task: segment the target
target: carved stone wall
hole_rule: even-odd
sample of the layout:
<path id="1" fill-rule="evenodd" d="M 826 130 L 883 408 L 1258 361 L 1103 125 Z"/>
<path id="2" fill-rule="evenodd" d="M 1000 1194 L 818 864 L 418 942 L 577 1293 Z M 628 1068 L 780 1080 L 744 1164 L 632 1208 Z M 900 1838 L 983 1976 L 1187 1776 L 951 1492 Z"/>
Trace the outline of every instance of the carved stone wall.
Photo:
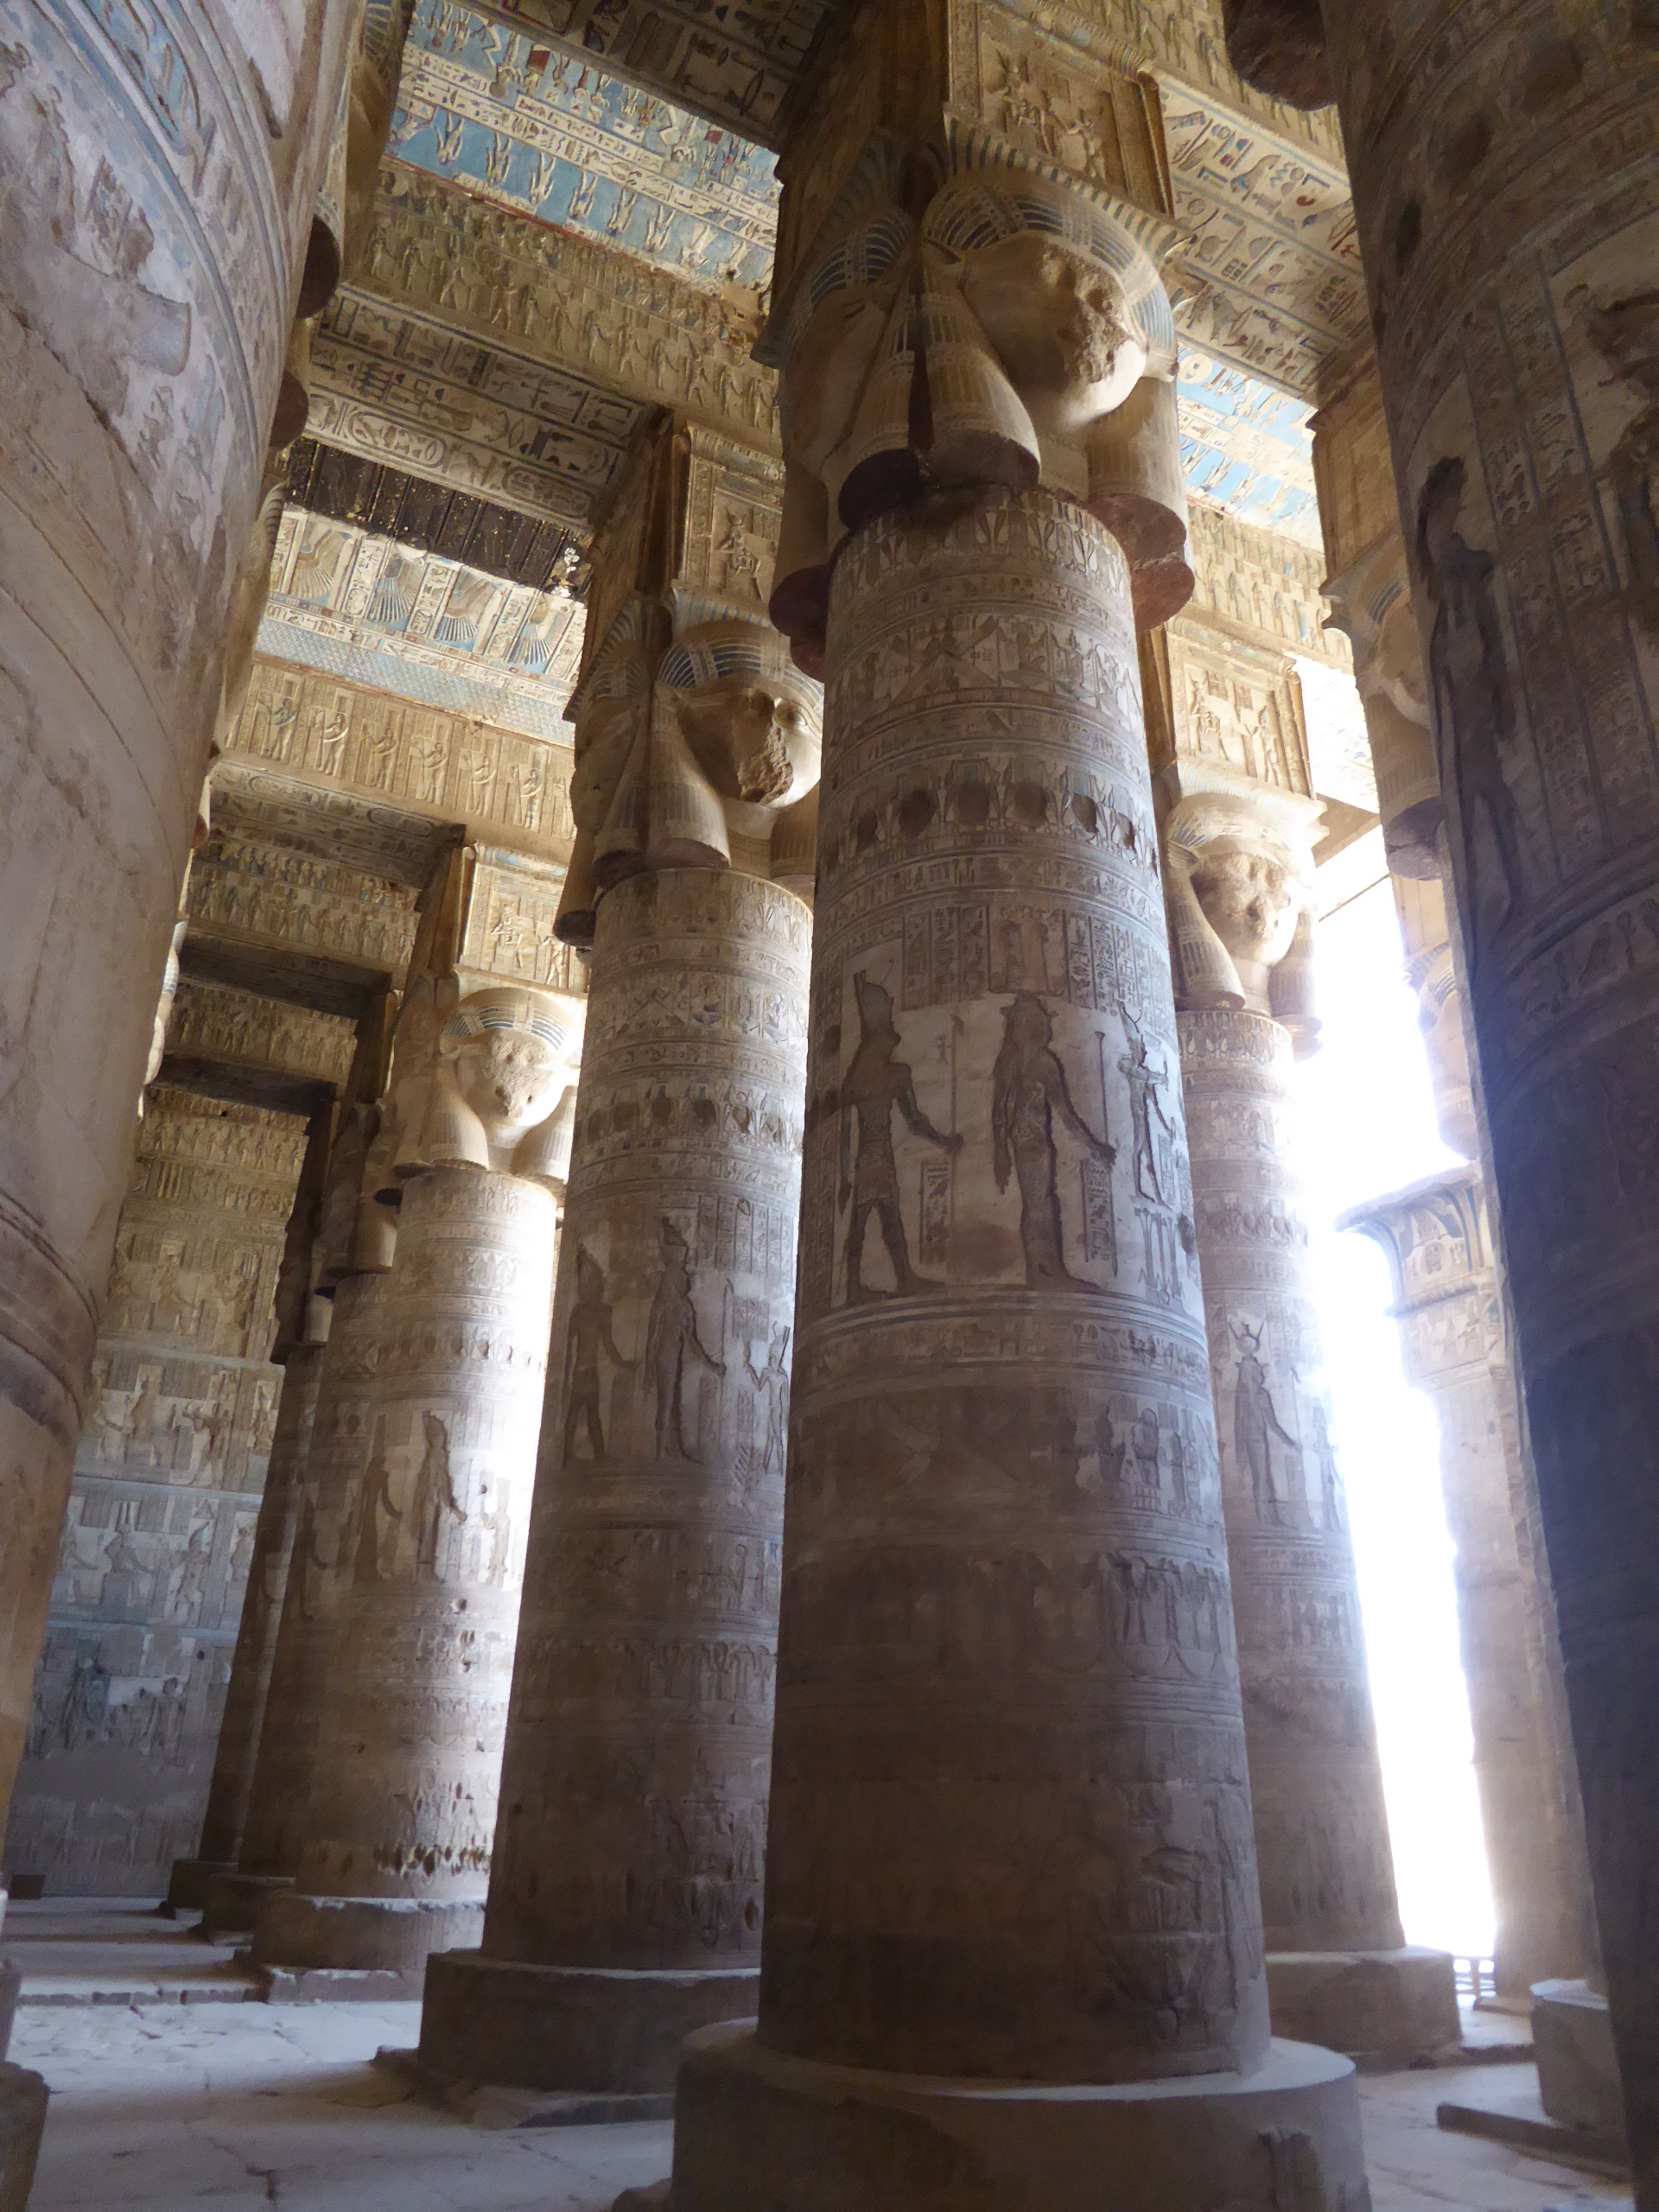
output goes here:
<path id="1" fill-rule="evenodd" d="M 29 1728 L 29 1691 L 95 1338 L 97 1310 L 130 1163 L 130 1135 L 219 696 L 226 603 L 238 549 L 248 540 L 350 10 L 338 0 L 231 0 L 208 12 L 179 0 L 49 8 L 10 0 L 0 5 L 0 189 L 8 245 L 0 277 L 0 371 L 14 399 L 0 428 L 0 479 L 8 519 L 0 558 L 0 853 L 8 949 L 0 980 L 0 1802 Z"/>
<path id="2" fill-rule="evenodd" d="M 181 982 L 168 1027 L 168 1049 L 175 1062 L 208 1063 L 229 1068 L 263 1071 L 341 1086 L 349 1071 L 356 1039 L 353 1022 L 345 1017 L 325 1014 L 230 986 L 187 976 Z"/>
<path id="3" fill-rule="evenodd" d="M 156 1086 L 149 1094 L 94 1360 L 95 1401 L 79 1449 L 3 1861 L 9 1873 L 39 1873 L 55 1894 L 160 1894 L 175 1857 L 193 1848 L 204 1806 L 273 1435 L 282 1370 L 268 1364 L 276 1280 L 305 1141 L 304 1121 Z"/>

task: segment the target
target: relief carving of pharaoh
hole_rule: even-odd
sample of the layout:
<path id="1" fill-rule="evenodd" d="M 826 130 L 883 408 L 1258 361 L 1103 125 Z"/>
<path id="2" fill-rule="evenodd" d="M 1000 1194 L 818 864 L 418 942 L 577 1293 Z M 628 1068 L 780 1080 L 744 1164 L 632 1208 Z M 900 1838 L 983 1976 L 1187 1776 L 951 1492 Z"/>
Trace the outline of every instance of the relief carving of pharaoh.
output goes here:
<path id="1" fill-rule="evenodd" d="M 1312 1001 L 1312 837 L 1323 811 L 1321 802 L 1296 794 L 1255 788 L 1247 792 L 1220 789 L 1190 791 L 1179 800 L 1165 825 L 1169 895 L 1180 973 L 1180 1004 L 1188 1009 L 1230 1008 L 1270 1014 L 1291 1031 L 1299 1054 L 1313 1048 L 1319 1029 Z"/>
<path id="2" fill-rule="evenodd" d="M 1192 590 L 1175 411 L 1173 322 L 1157 266 L 1174 227 L 1099 192 L 1016 168 L 989 167 L 990 150 L 947 124 L 943 145 L 902 166 L 894 152 L 872 145 L 842 192 L 802 270 L 786 289 L 759 351 L 781 365 L 786 497 L 770 612 L 804 669 L 821 671 L 830 558 L 844 537 L 896 503 L 953 484 L 1045 485 L 1079 501 L 1117 537 L 1130 562 L 1137 622 L 1148 627 L 1179 610 Z"/>

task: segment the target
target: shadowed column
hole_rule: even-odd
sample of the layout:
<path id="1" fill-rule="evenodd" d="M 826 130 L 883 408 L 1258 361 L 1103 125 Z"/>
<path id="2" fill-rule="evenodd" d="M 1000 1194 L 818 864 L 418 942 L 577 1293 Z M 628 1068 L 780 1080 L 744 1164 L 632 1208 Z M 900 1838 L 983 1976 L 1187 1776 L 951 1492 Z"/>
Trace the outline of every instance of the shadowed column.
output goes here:
<path id="1" fill-rule="evenodd" d="M 756 567 L 777 527 L 776 466 L 670 421 L 644 439 L 595 554 L 594 604 L 619 610 L 591 645 L 575 698 L 577 837 L 560 929 L 592 944 L 589 1001 L 520 1634 L 481 1953 L 435 1957 L 428 1968 L 419 2064 L 427 2075 L 547 2091 L 552 2116 L 664 2102 L 686 2031 L 753 2011 L 759 1954 L 795 1262 L 810 913 L 791 888 L 818 764 L 817 690 L 759 617 Z"/>

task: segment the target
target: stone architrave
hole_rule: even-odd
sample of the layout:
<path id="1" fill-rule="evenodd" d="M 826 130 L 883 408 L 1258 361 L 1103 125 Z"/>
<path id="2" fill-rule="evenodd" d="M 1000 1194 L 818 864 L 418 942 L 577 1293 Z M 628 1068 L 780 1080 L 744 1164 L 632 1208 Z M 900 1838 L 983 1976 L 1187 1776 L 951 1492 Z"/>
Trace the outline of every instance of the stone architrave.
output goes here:
<path id="1" fill-rule="evenodd" d="M 1170 774 L 1183 791 L 1164 825 L 1198 1255 L 1203 1282 L 1274 2029 L 1382 2063 L 1406 2064 L 1460 2037 L 1453 1963 L 1447 1955 L 1403 1944 L 1351 1540 L 1320 1371 L 1322 1360 L 1300 1202 L 1292 1071 L 1295 1046 L 1316 1033 L 1306 984 L 1316 800 L 1208 770 L 1179 755 Z M 1300 938 L 1303 975 L 1287 958 Z"/>
<path id="2" fill-rule="evenodd" d="M 546 1357 L 556 1224 L 556 1196 L 535 1176 L 546 1123 L 569 1089 L 580 1039 L 581 1002 L 500 985 L 468 995 L 448 1014 L 407 1118 L 392 1169 L 402 1180 L 395 1262 L 378 1300 L 368 1427 L 347 1511 L 326 1664 L 318 1684 L 303 1830 L 292 1885 L 264 1900 L 252 1951 L 273 1997 L 371 1996 L 418 1987 L 429 1951 L 477 1942 L 488 1871 Z"/>
<path id="3" fill-rule="evenodd" d="M 200 1841 L 195 1857 L 174 1861 L 166 1906 L 174 1911 L 206 1907 L 207 1884 L 217 1875 L 232 1873 L 239 1857 L 275 1660 L 283 1601 L 321 1381 L 325 1342 L 295 1345 L 284 1366 L 264 1486 L 253 1532 L 251 1554 Z"/>
<path id="4" fill-rule="evenodd" d="M 753 2012 L 756 1996 L 794 1285 L 810 912 L 772 874 L 794 874 L 790 834 L 817 779 L 817 695 L 760 616 L 779 512 L 776 464 L 671 422 L 642 445 L 594 559 L 588 662 L 576 696 L 575 842 L 560 932 L 592 944 L 587 1038 L 576 1105 L 548 1392 L 482 1951 L 433 1958 L 428 1967 L 419 2061 L 428 2074 L 572 2095 L 663 2100 L 687 2031 Z"/>
<path id="5" fill-rule="evenodd" d="M 1370 1235 L 1389 1262 L 1408 1382 L 1431 1396 L 1439 1424 L 1442 1489 L 1453 1545 L 1462 1661 L 1469 1693 L 1476 1775 L 1497 1917 L 1496 1979 L 1499 1998 L 1523 2001 L 1534 1982 L 1568 1977 L 1585 1960 L 1582 1921 L 1566 1795 L 1557 1787 L 1547 1675 L 1548 1643 L 1539 1609 L 1549 1601 L 1541 1562 L 1535 1559 L 1521 1471 L 1514 1378 L 1508 1364 L 1493 1249 L 1479 1168 L 1466 1163 L 1345 1213 L 1338 1225 Z"/>
<path id="6" fill-rule="evenodd" d="M 1659 358 L 1653 271 L 1659 251 L 1659 30 L 1644 0 L 1588 10 L 1565 0 L 1428 0 L 1415 9 L 1325 0 L 1324 12 L 1402 511 L 1411 542 L 1418 617 L 1525 1404 L 1554 1591 L 1639 2208 L 1659 2206 L 1659 1898 L 1649 1871 L 1659 1815 L 1659 1630 L 1649 1564 L 1659 1548 L 1659 1446 L 1651 1378 L 1659 1362 L 1659 1177 L 1654 1173 L 1652 1097 L 1659 1088 L 1658 940 L 1644 919 L 1659 901 L 1659 538 L 1653 487 L 1659 431 Z"/>
<path id="7" fill-rule="evenodd" d="M 1135 85 L 1098 73 L 1116 172 L 1081 181 L 1020 163 L 976 121 L 978 73 L 1036 79 L 1031 27 L 987 6 L 955 9 L 939 46 L 921 9 L 879 7 L 845 24 L 801 135 L 787 151 L 778 308 L 796 523 L 772 606 L 825 665 L 825 766 L 819 827 L 797 1353 L 760 2023 L 693 2037 L 679 2074 L 672 2196 L 677 2212 L 874 2203 L 1055 2212 L 1110 2190 L 1125 2212 L 1364 2201 L 1351 2066 L 1330 2053 L 1270 2040 L 1249 1781 L 1179 1078 L 1179 1050 L 1135 633 L 1190 590 L 1172 413 L 1146 383 L 1166 307 L 1155 259 L 1168 247 Z"/>
<path id="8" fill-rule="evenodd" d="M 86 1411 L 97 1314 L 130 1160 L 131 1129 L 213 728 L 229 567 L 251 525 L 321 151 L 353 12 L 343 0 L 303 0 L 278 12 L 245 0 L 193 16 L 182 41 L 168 9 L 139 32 L 101 10 L 41 10 L 10 0 L 0 10 L 0 149 L 9 240 L 0 281 L 5 385 L 29 402 L 10 410 L 0 450 L 7 524 L 0 555 L 0 664 L 4 666 L 0 890 L 10 953 L 0 993 L 0 1808 L 21 1756 L 76 1440 Z"/>

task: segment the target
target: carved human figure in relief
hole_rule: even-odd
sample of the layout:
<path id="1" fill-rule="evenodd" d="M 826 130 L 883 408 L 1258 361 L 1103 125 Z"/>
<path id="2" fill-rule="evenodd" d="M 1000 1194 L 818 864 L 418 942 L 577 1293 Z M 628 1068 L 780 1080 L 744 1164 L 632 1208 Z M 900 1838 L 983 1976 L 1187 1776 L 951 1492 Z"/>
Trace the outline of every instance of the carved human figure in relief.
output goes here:
<path id="1" fill-rule="evenodd" d="M 1157 1091 L 1165 1076 L 1153 1071 L 1148 1064 L 1147 1046 L 1135 1022 L 1125 1008 L 1122 1015 L 1128 1050 L 1117 1065 L 1129 1083 L 1135 1188 L 1139 1196 L 1166 1204 L 1158 1173 L 1157 1153 L 1153 1126 L 1154 1118 L 1166 1137 L 1173 1138 L 1175 1132 L 1162 1108 Z"/>
<path id="2" fill-rule="evenodd" d="M 1607 458 L 1606 472 L 1614 493 L 1629 563 L 1628 603 L 1636 619 L 1659 639 L 1659 288 L 1619 296 L 1598 298 L 1580 287 L 1566 302 L 1581 312 L 1590 336 L 1613 377 L 1641 403 L 1641 411 L 1626 425 Z"/>
<path id="3" fill-rule="evenodd" d="M 695 1274 L 687 1242 L 671 1220 L 664 1216 L 659 1223 L 663 1267 L 648 1318 L 645 1358 L 648 1382 L 656 1400 L 655 1449 L 659 1459 L 673 1452 L 683 1459 L 697 1459 L 699 1452 L 687 1446 L 684 1435 L 683 1392 L 688 1357 L 720 1378 L 726 1374 L 726 1363 L 707 1350 L 701 1339 L 694 1299 Z"/>
<path id="4" fill-rule="evenodd" d="M 1521 828 L 1505 766 L 1516 741 L 1491 555 L 1468 544 L 1457 528 L 1466 474 L 1462 460 L 1450 455 L 1433 464 L 1419 498 L 1417 528 L 1418 562 L 1435 613 L 1428 652 L 1442 791 L 1457 794 L 1458 821 L 1471 902 L 1478 877 L 1476 861 L 1477 809 L 1485 813 L 1503 878 L 1503 919 L 1519 909 L 1523 893 Z"/>
<path id="5" fill-rule="evenodd" d="M 1056 1113 L 1078 1143 L 1109 1168 L 1116 1158 L 1116 1147 L 1090 1130 L 1072 1103 L 1064 1067 L 1052 1049 L 1053 1024 L 1040 998 L 1022 991 L 1004 1009 L 1004 1035 L 993 1072 L 992 1123 L 994 1170 L 999 1192 L 1007 1190 L 1011 1169 L 1017 1178 L 1021 1204 L 1020 1232 L 1027 1287 L 1062 1284 L 1090 1287 L 1069 1274 L 1065 1266 L 1053 1127 Z"/>
<path id="6" fill-rule="evenodd" d="M 381 1530 L 380 1516 L 384 1511 L 391 1523 L 403 1520 L 403 1514 L 391 1497 L 390 1485 L 391 1471 L 385 1451 L 385 1427 L 384 1415 L 376 1419 L 371 1461 L 361 1479 L 353 1553 L 353 1581 L 362 1586 L 385 1580 L 380 1564 Z"/>
<path id="7" fill-rule="evenodd" d="M 440 1580 L 438 1556 L 446 1515 L 458 1522 L 465 1520 L 465 1508 L 455 1495 L 450 1463 L 448 1431 L 442 1419 L 429 1409 L 422 1416 L 424 1441 L 423 1455 L 416 1478 L 413 1510 L 416 1579 Z"/>
<path id="8" fill-rule="evenodd" d="M 1323 1403 L 1315 1398 L 1311 1408 L 1312 1452 L 1319 1471 L 1324 1522 L 1326 1529 L 1339 1529 L 1344 1525 L 1341 1481 L 1337 1465 L 1334 1446 L 1329 1433 L 1328 1418 Z"/>
<path id="9" fill-rule="evenodd" d="M 765 1403 L 766 1414 L 766 1437 L 761 1464 L 762 1473 L 781 1472 L 785 1465 L 788 1422 L 789 1379 L 787 1363 L 790 1328 L 781 1325 L 773 1331 L 765 1368 L 756 1370 L 745 1351 L 745 1363 L 752 1382 Z"/>
<path id="10" fill-rule="evenodd" d="M 850 1303 L 872 1294 L 861 1284 L 861 1255 L 871 1212 L 876 1214 L 895 1276 L 896 1294 L 912 1294 L 927 1286 L 912 1269 L 901 1211 L 892 1132 L 892 1115 L 896 1108 L 914 1133 L 954 1157 L 963 1143 L 959 1132 L 947 1135 L 936 1128 L 917 1102 L 912 1068 L 893 1057 L 900 1039 L 893 1024 L 892 995 L 861 972 L 853 977 L 860 1024 L 860 1040 L 840 1090 L 841 1145 L 839 1203 L 852 1209 L 847 1250 L 848 1298 Z M 853 1143 L 854 1120 L 858 1127 L 855 1154 Z"/>
<path id="11" fill-rule="evenodd" d="M 575 1257 L 576 1294 L 567 1343 L 562 1459 L 573 1460 L 578 1423 L 584 1428 L 590 1459 L 602 1460 L 606 1452 L 600 1404 L 601 1352 L 617 1368 L 628 1372 L 639 1363 L 623 1358 L 614 1341 L 612 1311 L 603 1270 L 585 1247 L 579 1247 Z"/>
<path id="12" fill-rule="evenodd" d="M 308 1491 L 303 1499 L 290 1560 L 288 1582 L 298 1618 L 307 1623 L 313 1618 L 311 1579 L 314 1573 L 329 1572 L 331 1563 L 323 1558 L 318 1545 L 315 1498 Z"/>
<path id="13" fill-rule="evenodd" d="M 1300 1446 L 1279 1421 L 1271 1395 L 1267 1370 L 1260 1357 L 1262 1330 L 1239 1325 L 1233 1332 L 1239 1349 L 1234 1396 L 1234 1439 L 1236 1451 L 1249 1478 L 1256 1517 L 1280 1523 L 1290 1498 L 1289 1473 L 1292 1454 L 1300 1455 Z"/>

